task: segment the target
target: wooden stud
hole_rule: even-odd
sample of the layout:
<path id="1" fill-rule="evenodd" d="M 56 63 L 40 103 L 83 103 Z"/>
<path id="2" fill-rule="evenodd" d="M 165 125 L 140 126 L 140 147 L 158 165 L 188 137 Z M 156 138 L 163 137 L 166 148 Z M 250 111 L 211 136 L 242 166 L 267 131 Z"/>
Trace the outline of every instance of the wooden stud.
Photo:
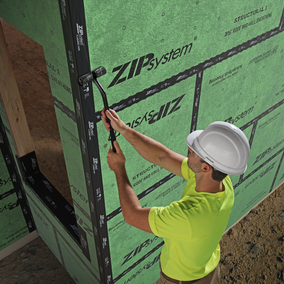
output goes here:
<path id="1" fill-rule="evenodd" d="M 4 110 L 6 113 L 6 117 L 10 125 L 11 130 L 15 145 L 18 156 L 21 157 L 31 152 L 35 149 L 33 141 L 31 137 L 26 118 L 17 84 L 14 73 L 12 64 L 7 47 L 2 25 L 2 20 L 0 17 L 0 93 L 3 105 Z"/>

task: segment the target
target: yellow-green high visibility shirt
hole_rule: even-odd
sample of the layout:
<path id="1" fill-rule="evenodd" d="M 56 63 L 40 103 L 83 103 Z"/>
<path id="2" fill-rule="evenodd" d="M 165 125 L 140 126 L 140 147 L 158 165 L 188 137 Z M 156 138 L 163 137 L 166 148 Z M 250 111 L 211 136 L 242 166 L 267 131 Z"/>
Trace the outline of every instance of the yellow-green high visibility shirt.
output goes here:
<path id="1" fill-rule="evenodd" d="M 169 277 L 182 281 L 199 279 L 207 275 L 215 269 L 219 262 L 220 258 L 220 248 L 219 243 L 226 228 L 234 201 L 234 193 L 232 183 L 228 175 L 223 181 L 225 190 L 217 193 L 198 192 L 195 190 L 196 186 L 195 175 L 188 167 L 186 158 L 182 163 L 181 169 L 183 177 L 188 181 L 186 185 L 181 200 L 172 202 L 168 207 L 152 207 L 149 213 L 149 222 L 152 232 L 156 235 L 164 239 L 164 245 L 161 253 L 160 260 L 162 271 Z"/>

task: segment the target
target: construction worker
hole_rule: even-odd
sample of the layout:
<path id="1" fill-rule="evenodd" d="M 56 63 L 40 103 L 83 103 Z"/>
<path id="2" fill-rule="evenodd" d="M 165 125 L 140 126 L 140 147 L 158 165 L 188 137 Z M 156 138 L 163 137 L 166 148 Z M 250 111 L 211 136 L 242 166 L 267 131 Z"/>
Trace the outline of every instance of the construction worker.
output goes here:
<path id="1" fill-rule="evenodd" d="M 136 195 L 129 181 L 125 167 L 125 157 L 117 141 L 114 142 L 116 153 L 109 149 L 107 160 L 109 166 L 116 176 L 122 213 L 127 223 L 137 228 L 164 238 L 164 244 L 160 257 L 161 274 L 157 284 L 179 283 L 212 284 L 216 282 L 220 274 L 219 262 L 220 258 L 220 248 L 219 243 L 226 228 L 234 201 L 234 193 L 232 183 L 228 174 L 239 175 L 245 173 L 250 150 L 249 142 L 243 132 L 235 126 L 226 122 L 215 122 L 211 124 L 204 130 L 197 130 L 188 135 L 186 141 L 189 152 L 188 157 L 174 152 L 158 142 L 140 133 L 126 125 L 113 110 L 106 111 L 102 110 L 102 119 L 105 127 L 109 132 L 110 126 L 106 119 L 107 115 L 114 130 L 120 133 L 137 151 L 143 158 L 152 163 L 158 165 L 188 181 L 180 200 L 176 201 L 165 207 L 142 208 Z"/>

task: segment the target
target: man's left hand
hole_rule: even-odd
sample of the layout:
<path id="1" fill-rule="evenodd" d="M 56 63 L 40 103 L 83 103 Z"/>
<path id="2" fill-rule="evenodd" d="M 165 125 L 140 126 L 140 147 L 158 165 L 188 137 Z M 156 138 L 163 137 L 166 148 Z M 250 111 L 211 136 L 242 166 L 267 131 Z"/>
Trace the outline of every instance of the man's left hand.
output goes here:
<path id="1" fill-rule="evenodd" d="M 122 169 L 125 169 L 125 164 L 126 160 L 124 155 L 117 141 L 114 141 L 114 146 L 116 149 L 116 153 L 114 152 L 113 151 L 111 146 L 107 157 L 107 162 L 109 166 L 109 167 L 115 174 L 119 173 Z"/>

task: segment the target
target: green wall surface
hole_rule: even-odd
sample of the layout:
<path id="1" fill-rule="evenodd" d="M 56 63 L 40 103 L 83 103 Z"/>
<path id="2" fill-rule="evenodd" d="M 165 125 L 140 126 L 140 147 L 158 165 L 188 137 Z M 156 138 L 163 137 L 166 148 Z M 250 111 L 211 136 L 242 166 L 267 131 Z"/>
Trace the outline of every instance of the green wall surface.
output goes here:
<path id="1" fill-rule="evenodd" d="M 0 250 L 4 249 L 29 233 L 29 231 L 26 223 L 19 203 L 18 198 L 14 190 L 14 186 L 6 165 L 4 157 L 0 150 L 0 216 L 1 220 L 0 225 Z M 2 140 L 2 137 L 0 137 L 0 144 Z"/>
<path id="2" fill-rule="evenodd" d="M 99 279 L 98 271 L 84 255 L 80 244 L 74 240 L 67 231 L 67 229 L 49 209 L 44 202 L 35 191 L 30 188 L 26 183 L 23 183 L 25 199 L 27 199 L 28 209 L 32 215 L 32 221 L 35 223 L 37 231 L 41 237 L 71 276 L 76 283 L 87 283 L 85 284 L 101 283 Z M 29 224 L 24 217 L 24 210 L 20 207 L 21 198 L 18 193 L 14 192 L 13 187 L 11 191 L 11 179 L 3 160 L 0 160 L 1 178 L 1 182 L 7 181 L 5 185 L 6 190 L 4 192 L 4 184 L 1 188 L 1 193 L 10 194 L 0 200 L 1 228 L 1 250 L 7 247 L 28 234 L 32 230 L 29 230 Z M 16 151 L 13 144 L 13 140 L 8 129 L 8 125 L 5 114 L 0 104 L 0 118 L 3 123 L 9 146 L 11 146 L 12 155 L 8 156 L 10 161 L 17 159 Z M 16 171 L 19 171 L 21 180 L 24 181 L 24 177 L 21 172 L 18 164 L 14 164 Z M 91 247 L 94 253 L 96 260 L 96 249 Z"/>
<path id="3" fill-rule="evenodd" d="M 112 0 L 107 2 L 84 0 L 74 2 L 65 0 L 43 2 L 35 1 L 26 2 L 2 0 L 0 4 L 0 16 L 43 46 L 71 190 L 81 243 L 74 242 L 31 189 L 25 187 L 39 233 L 77 283 L 90 283 L 94 281 L 105 283 L 155 283 L 159 276 L 158 257 L 163 244 L 162 239 L 127 225 L 121 213 L 115 176 L 106 163 L 106 157 L 110 146 L 109 135 L 102 123 L 100 113 L 103 107 L 101 95 L 94 84 L 89 83 L 79 88 L 78 77 L 101 66 L 106 67 L 107 73 L 98 79 L 106 91 L 109 104 L 129 126 L 157 140 L 173 150 L 187 156 L 186 136 L 192 131 L 205 128 L 214 121 L 227 121 L 242 129 L 250 141 L 251 151 L 247 171 L 241 176 L 231 176 L 235 192 L 235 202 L 227 229 L 239 220 L 284 180 L 284 134 L 282 124 L 284 113 L 283 51 L 284 33 L 283 1 L 223 1 L 218 5 L 210 1 L 135 1 L 118 1 Z M 126 166 L 130 181 L 143 207 L 164 206 L 180 198 L 185 184 L 184 180 L 142 159 L 121 135 L 117 134 L 117 139 L 126 157 Z M 80 265 L 87 267 L 84 273 L 79 270 Z M 85 103 L 91 98 L 91 103 Z"/>
<path id="4" fill-rule="evenodd" d="M 20 178 L 17 172 L 14 168 L 14 163 L 6 132 L 9 134 L 7 123 L 3 124 L 1 118 L 4 114 L 0 103 L 0 221 L 0 250 L 3 250 L 30 233 L 35 230 L 30 210 L 29 210 L 26 199 L 23 192 Z"/>
<path id="5" fill-rule="evenodd" d="M 111 5 L 86 0 L 85 9 L 91 68 L 93 70 L 102 65 L 108 70 L 107 74 L 98 79 L 106 89 L 109 102 L 127 124 L 133 128 L 157 140 L 172 149 L 186 156 L 187 152 L 186 137 L 193 130 L 205 128 L 214 121 L 227 121 L 243 129 L 251 143 L 251 153 L 246 173 L 242 177 L 231 176 L 235 189 L 235 203 L 227 229 L 244 216 L 249 210 L 263 199 L 269 192 L 283 181 L 283 173 L 280 168 L 283 158 L 283 132 L 281 128 L 284 83 L 282 74 L 283 66 L 283 33 L 265 35 L 265 40 L 257 37 L 279 27 L 283 9 L 283 1 L 274 2 L 254 1 L 248 5 L 247 1 L 223 1 L 221 6 L 207 1 L 172 1 L 142 4 L 138 1 L 123 3 L 113 0 Z M 116 137 L 127 159 L 127 170 L 135 192 L 141 195 L 141 206 L 162 206 L 180 198 L 184 185 L 183 180 L 178 177 L 168 178 L 167 181 L 153 190 L 153 185 L 167 177 L 167 172 L 144 161 L 122 137 Z M 118 214 L 108 221 L 111 254 L 122 255 L 113 266 L 113 270 L 120 274 L 127 265 L 131 265 L 140 259 L 143 253 L 148 253 L 162 241 L 142 233 L 136 229 L 129 228 L 129 239 L 118 247 L 116 242 L 124 236 L 128 226 Z M 101 162 L 107 214 L 120 207 L 115 179 L 114 175 L 108 167 L 105 158 Z M 105 157 L 109 148 L 108 135 L 98 118 L 98 137 L 101 157 Z M 94 88 L 95 109 L 98 116 L 103 106 L 100 93 Z M 135 248 L 142 244 L 149 240 L 138 255 Z M 179 101 L 174 112 L 170 113 L 171 108 Z M 130 245 L 129 256 L 120 252 L 126 251 Z M 168 112 L 164 111 L 169 102 Z"/>

